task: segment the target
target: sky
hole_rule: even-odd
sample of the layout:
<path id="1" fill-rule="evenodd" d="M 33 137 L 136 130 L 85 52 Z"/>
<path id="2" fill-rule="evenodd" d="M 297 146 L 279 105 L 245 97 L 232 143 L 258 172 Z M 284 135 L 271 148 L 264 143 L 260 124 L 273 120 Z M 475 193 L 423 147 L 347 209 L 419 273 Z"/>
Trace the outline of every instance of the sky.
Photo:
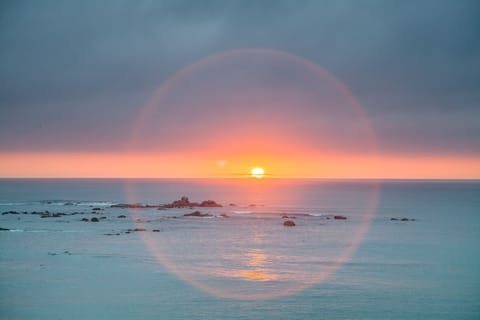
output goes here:
<path id="1" fill-rule="evenodd" d="M 473 1 L 244 1 L 2 1 L 0 5 L 0 177 L 192 177 L 245 175 L 255 165 L 278 177 L 375 178 L 480 178 L 480 3 Z"/>

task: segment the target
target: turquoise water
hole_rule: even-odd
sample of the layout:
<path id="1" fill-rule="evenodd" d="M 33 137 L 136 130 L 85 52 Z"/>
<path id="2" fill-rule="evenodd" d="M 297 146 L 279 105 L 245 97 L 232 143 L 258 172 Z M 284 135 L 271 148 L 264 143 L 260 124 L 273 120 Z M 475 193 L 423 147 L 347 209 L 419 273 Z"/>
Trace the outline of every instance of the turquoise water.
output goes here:
<path id="1" fill-rule="evenodd" d="M 246 182 L 206 180 L 0 180 L 0 211 L 17 211 L 21 213 L 0 215 L 0 227 L 12 230 L 0 232 L 0 318 L 5 319 L 281 319 L 480 319 L 480 183 L 460 181 L 341 181 L 285 180 L 273 182 Z M 154 208 L 134 210 L 111 208 L 112 204 L 130 202 L 157 204 L 170 202 L 185 194 L 193 201 L 212 199 L 225 206 L 221 208 L 200 208 L 209 218 L 183 217 L 193 209 L 158 210 Z M 325 279 L 319 279 L 348 248 L 357 249 Z M 72 214 L 55 218 L 40 218 L 31 211 L 45 211 Z M 283 215 L 295 218 L 296 227 L 283 228 Z M 85 218 L 106 217 L 97 223 L 80 221 Z M 334 215 L 344 215 L 348 220 L 326 219 Z M 129 229 L 139 227 L 148 231 L 125 233 Z M 355 235 L 363 235 L 361 243 L 355 244 Z M 391 221 L 405 217 L 416 221 Z M 376 214 L 370 219 L 370 208 Z M 94 207 L 102 209 L 92 214 Z"/>

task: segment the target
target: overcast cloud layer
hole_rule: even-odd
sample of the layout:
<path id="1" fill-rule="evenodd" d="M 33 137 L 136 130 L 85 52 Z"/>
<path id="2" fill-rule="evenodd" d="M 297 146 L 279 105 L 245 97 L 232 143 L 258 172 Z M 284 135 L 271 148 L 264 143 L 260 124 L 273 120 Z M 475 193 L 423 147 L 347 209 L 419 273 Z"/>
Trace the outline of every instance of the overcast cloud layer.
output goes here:
<path id="1" fill-rule="evenodd" d="M 324 67 L 345 84 L 365 107 L 384 152 L 419 154 L 480 154 L 480 2 L 472 1 L 174 1 L 3 1 L 0 5 L 0 151 L 123 151 L 133 120 L 154 90 L 177 70 L 203 57 L 221 51 L 242 48 L 267 48 L 284 51 L 304 57 Z"/>

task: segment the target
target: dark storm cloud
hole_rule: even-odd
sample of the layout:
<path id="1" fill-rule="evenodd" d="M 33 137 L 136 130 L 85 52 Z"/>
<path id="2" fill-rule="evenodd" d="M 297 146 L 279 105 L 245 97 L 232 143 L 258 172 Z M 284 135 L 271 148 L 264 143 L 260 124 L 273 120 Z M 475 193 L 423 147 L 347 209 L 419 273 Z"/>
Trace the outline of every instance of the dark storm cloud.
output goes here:
<path id="1" fill-rule="evenodd" d="M 346 84 L 365 107 L 384 151 L 416 153 L 459 153 L 478 154 L 480 150 L 480 42 L 480 6 L 477 1 L 126 1 L 27 1 L 21 2 L 7 1 L 0 4 L 0 150 L 116 150 L 122 147 L 129 133 L 132 120 L 153 90 L 179 68 L 207 55 L 223 50 L 254 47 L 278 49 L 302 56 L 324 67 Z"/>

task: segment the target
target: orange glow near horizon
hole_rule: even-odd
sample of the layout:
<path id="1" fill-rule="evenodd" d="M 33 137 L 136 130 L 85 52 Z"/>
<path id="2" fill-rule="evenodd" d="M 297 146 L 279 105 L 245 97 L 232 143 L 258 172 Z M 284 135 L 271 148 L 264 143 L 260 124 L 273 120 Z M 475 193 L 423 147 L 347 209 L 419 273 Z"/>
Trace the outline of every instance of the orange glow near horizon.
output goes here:
<path id="1" fill-rule="evenodd" d="M 225 178 L 252 177 L 251 169 L 257 163 L 262 163 L 273 177 L 282 178 L 304 178 L 377 179 L 480 179 L 480 157 L 440 156 L 405 156 L 381 155 L 377 156 L 336 154 L 288 153 L 292 156 L 276 154 L 226 154 L 184 153 L 170 154 L 148 153 L 4 153 L 0 155 L 0 177 L 5 178 Z"/>
<path id="2" fill-rule="evenodd" d="M 265 176 L 265 172 L 264 169 L 259 167 L 256 167 L 252 169 L 250 173 L 253 178 L 261 179 L 262 178 Z"/>

